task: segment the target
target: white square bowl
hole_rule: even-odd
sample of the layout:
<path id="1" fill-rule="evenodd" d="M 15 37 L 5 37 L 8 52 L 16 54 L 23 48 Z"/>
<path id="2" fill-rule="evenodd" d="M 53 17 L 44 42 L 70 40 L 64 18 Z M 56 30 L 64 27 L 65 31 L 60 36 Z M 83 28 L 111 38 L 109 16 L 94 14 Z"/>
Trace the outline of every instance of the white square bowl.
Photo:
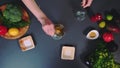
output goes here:
<path id="1" fill-rule="evenodd" d="M 20 47 L 22 51 L 25 51 L 35 48 L 35 45 L 31 36 L 28 36 L 24 37 L 20 39 L 19 40 Z"/>
<path id="2" fill-rule="evenodd" d="M 67 46 L 63 46 L 62 48 L 61 59 L 66 60 L 74 60 L 75 52 L 75 47 Z"/>

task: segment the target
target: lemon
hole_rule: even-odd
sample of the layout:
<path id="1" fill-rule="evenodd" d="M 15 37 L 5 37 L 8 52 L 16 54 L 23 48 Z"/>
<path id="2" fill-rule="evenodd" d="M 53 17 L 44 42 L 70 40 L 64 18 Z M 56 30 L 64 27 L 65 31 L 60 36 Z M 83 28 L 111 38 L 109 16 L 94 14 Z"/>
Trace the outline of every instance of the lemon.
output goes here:
<path id="1" fill-rule="evenodd" d="M 9 35 L 13 36 L 17 36 L 19 33 L 19 29 L 17 28 L 10 28 L 8 31 Z"/>

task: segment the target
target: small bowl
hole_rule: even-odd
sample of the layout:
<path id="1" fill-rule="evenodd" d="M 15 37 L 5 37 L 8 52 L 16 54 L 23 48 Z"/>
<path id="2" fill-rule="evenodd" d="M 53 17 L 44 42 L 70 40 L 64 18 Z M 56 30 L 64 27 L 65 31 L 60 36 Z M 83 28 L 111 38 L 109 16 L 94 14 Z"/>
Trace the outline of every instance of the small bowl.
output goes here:
<path id="1" fill-rule="evenodd" d="M 63 46 L 62 49 L 61 55 L 61 59 L 66 60 L 74 60 L 75 54 L 75 47 L 67 46 Z"/>
<path id="2" fill-rule="evenodd" d="M 20 39 L 19 40 L 20 47 L 22 51 L 25 51 L 30 50 L 34 48 L 35 48 L 35 46 L 34 42 L 32 38 L 33 37 L 29 35 L 29 36 L 24 37 Z"/>
<path id="3" fill-rule="evenodd" d="M 99 33 L 98 30 L 97 30 L 93 27 L 89 26 L 91 27 L 86 28 L 83 32 L 83 33 L 86 37 L 88 39 L 93 40 L 98 38 L 99 37 Z"/>
<path id="4" fill-rule="evenodd" d="M 99 32 L 96 30 L 92 30 L 89 32 L 88 33 L 86 36 L 87 39 L 93 40 L 98 38 L 99 36 Z"/>

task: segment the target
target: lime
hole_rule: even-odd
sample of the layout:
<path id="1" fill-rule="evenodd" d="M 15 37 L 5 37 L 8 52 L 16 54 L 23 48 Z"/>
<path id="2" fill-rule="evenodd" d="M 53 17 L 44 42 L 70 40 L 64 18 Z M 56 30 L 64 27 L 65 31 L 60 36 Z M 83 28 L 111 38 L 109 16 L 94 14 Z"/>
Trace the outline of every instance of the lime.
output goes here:
<path id="1" fill-rule="evenodd" d="M 108 14 L 106 17 L 107 20 L 110 21 L 114 18 L 113 17 L 111 14 Z"/>
<path id="2" fill-rule="evenodd" d="M 101 28 L 104 28 L 106 25 L 105 21 L 101 21 L 99 24 L 100 29 Z"/>

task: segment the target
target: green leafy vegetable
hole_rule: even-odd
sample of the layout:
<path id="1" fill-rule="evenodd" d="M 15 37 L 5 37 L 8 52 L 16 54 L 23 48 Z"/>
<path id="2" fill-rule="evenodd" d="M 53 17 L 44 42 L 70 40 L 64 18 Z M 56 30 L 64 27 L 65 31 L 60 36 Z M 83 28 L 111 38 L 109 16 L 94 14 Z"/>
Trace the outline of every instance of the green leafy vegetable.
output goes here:
<path id="1" fill-rule="evenodd" d="M 0 18 L 2 21 L 2 25 L 6 26 L 8 28 L 14 27 L 19 28 L 25 27 L 26 26 L 30 24 L 30 23 L 29 19 L 28 21 L 23 20 L 22 17 L 22 8 L 18 5 L 11 3 L 13 4 L 7 4 L 7 6 L 5 10 L 4 11 L 0 11 Z"/>
<path id="2" fill-rule="evenodd" d="M 18 22 L 14 22 L 14 23 L 8 21 L 4 19 L 3 20 L 4 24 L 3 22 L 2 24 L 9 28 L 13 27 L 20 28 L 24 27 L 30 24 L 30 22 L 27 22 L 22 20 Z"/>
<path id="3" fill-rule="evenodd" d="M 98 47 L 95 51 L 95 52 L 90 55 L 87 59 L 91 64 L 91 68 L 120 68 L 120 65 L 115 63 L 114 60 L 112 53 L 108 51 L 108 49 L 106 47 L 106 43 L 102 42 L 101 42 L 97 45 Z"/>
<path id="4" fill-rule="evenodd" d="M 3 11 L 3 15 L 5 19 L 7 19 L 9 21 L 14 23 L 15 22 L 19 22 L 20 21 L 22 17 L 22 13 L 19 6 L 18 5 L 8 4 L 7 5 L 7 6 L 5 10 Z"/>

